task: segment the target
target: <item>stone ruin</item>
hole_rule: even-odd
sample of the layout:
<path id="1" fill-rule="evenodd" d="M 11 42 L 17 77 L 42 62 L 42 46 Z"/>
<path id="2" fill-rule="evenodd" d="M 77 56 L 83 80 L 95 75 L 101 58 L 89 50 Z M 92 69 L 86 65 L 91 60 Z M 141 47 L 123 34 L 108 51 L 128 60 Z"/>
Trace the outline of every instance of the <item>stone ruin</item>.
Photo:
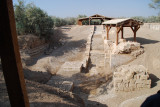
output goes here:
<path id="1" fill-rule="evenodd" d="M 131 54 L 132 56 L 136 56 L 136 57 L 144 52 L 144 50 L 140 47 L 140 43 L 137 42 L 127 41 L 124 39 L 120 39 L 120 43 L 116 46 L 116 45 L 114 42 L 113 44 L 111 48 L 112 48 L 112 54 Z"/>
<path id="2" fill-rule="evenodd" d="M 123 91 L 127 92 L 131 91 L 138 90 L 146 88 L 150 88 L 151 86 L 151 80 L 149 79 L 149 75 L 146 68 L 144 66 L 140 65 L 123 65 L 119 67 L 118 67 L 113 74 L 114 88 L 114 89 L 116 92 L 119 91 Z"/>

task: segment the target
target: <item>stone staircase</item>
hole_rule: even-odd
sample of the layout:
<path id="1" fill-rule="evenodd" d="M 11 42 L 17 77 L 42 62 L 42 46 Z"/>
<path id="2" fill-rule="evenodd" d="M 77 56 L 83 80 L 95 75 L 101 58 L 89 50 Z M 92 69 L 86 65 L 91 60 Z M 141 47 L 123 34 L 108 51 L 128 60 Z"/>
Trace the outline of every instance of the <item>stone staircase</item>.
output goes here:
<path id="1" fill-rule="evenodd" d="M 105 67 L 105 65 L 109 63 L 109 53 L 105 53 L 104 50 L 104 41 L 102 37 L 102 33 L 103 27 L 101 26 L 96 26 L 94 35 L 93 35 L 90 54 L 91 63 L 91 67 L 89 73 L 90 71 L 90 75 L 96 75 L 100 73 L 102 71 L 104 71 Z M 107 58 L 107 63 L 106 61 Z"/>

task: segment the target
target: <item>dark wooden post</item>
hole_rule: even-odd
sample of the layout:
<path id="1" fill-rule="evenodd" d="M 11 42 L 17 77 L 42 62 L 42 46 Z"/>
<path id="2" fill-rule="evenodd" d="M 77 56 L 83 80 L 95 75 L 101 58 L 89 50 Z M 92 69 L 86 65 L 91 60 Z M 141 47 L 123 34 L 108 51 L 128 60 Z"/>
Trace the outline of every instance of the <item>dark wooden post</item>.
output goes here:
<path id="1" fill-rule="evenodd" d="M 134 42 L 136 42 L 136 27 L 134 27 Z"/>
<path id="2" fill-rule="evenodd" d="M 108 41 L 109 39 L 109 32 L 111 28 L 111 26 L 106 25 L 107 38 Z"/>
<path id="3" fill-rule="evenodd" d="M 125 38 L 123 36 L 123 26 L 121 29 L 121 39 Z"/>
<path id="4" fill-rule="evenodd" d="M 116 41 L 116 45 L 118 45 L 119 33 L 119 27 L 117 27 L 117 36 Z"/>
<path id="5" fill-rule="evenodd" d="M 3 72 L 6 84 L 9 97 L 11 106 L 14 107 L 29 107 L 29 103 L 25 85 L 24 74 L 23 75 L 21 60 L 19 50 L 19 46 L 18 46 L 16 30 L 15 23 L 14 15 L 13 6 L 12 0 L 0 0 L 0 20 L 1 24 L 0 29 L 0 52 L 2 64 Z"/>
<path id="6" fill-rule="evenodd" d="M 108 26 L 106 26 L 107 34 L 107 40 L 109 40 L 109 30 Z"/>
<path id="7" fill-rule="evenodd" d="M 136 42 L 136 33 L 140 27 L 140 25 L 136 26 L 134 28 L 132 27 L 130 27 L 132 30 L 134 34 L 134 42 Z"/>

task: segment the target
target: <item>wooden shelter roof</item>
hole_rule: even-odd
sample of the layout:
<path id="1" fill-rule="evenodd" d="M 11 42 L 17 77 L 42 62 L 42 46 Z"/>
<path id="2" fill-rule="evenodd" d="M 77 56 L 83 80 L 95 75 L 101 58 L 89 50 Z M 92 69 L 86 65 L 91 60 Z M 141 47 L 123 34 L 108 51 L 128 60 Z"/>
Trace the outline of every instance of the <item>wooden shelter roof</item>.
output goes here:
<path id="1" fill-rule="evenodd" d="M 134 34 L 134 41 L 136 41 L 136 33 L 140 27 L 140 25 L 143 25 L 143 22 L 138 21 L 133 19 L 127 18 L 123 19 L 114 19 L 106 21 L 105 21 L 101 24 L 105 25 L 107 34 L 107 40 L 109 40 L 109 32 L 112 27 L 116 27 L 117 28 L 117 32 L 116 45 L 118 45 L 119 33 L 120 31 L 121 33 L 121 37 L 123 40 L 123 27 L 130 27 L 132 30 Z"/>
<path id="2" fill-rule="evenodd" d="M 91 19 L 106 19 L 110 20 L 115 18 L 113 18 L 104 16 L 97 14 L 84 18 L 79 18 L 80 21 Z"/>
<path id="3" fill-rule="evenodd" d="M 129 18 L 124 18 L 126 19 L 114 19 L 106 21 L 105 21 L 101 24 L 105 25 L 118 26 L 123 26 L 126 27 L 124 26 L 128 27 L 133 26 L 142 25 L 143 23 L 144 22 L 140 22 L 140 21 Z"/>

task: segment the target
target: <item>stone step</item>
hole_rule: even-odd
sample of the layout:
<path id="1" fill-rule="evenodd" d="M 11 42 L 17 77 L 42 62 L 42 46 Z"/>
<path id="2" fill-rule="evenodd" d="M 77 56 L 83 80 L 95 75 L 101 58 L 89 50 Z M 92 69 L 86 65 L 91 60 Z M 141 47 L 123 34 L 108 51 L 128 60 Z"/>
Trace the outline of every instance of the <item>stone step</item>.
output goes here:
<path id="1" fill-rule="evenodd" d="M 91 50 L 90 53 L 93 54 L 105 54 L 103 50 Z"/>
<path id="2" fill-rule="evenodd" d="M 61 89 L 65 91 L 72 91 L 74 86 L 74 83 L 71 81 L 66 80 L 64 79 L 60 76 L 52 76 L 52 77 L 47 83 L 47 85 L 53 86 Z"/>
<path id="3" fill-rule="evenodd" d="M 90 76 L 97 75 L 98 75 L 98 70 L 97 72 L 96 67 L 92 67 L 89 72 Z"/>
<path id="4" fill-rule="evenodd" d="M 60 75 L 66 77 L 72 77 L 74 74 L 79 73 L 82 71 L 82 62 L 78 61 L 73 61 L 69 62 L 66 62 L 62 65 L 60 69 L 57 73 L 57 75 Z"/>

